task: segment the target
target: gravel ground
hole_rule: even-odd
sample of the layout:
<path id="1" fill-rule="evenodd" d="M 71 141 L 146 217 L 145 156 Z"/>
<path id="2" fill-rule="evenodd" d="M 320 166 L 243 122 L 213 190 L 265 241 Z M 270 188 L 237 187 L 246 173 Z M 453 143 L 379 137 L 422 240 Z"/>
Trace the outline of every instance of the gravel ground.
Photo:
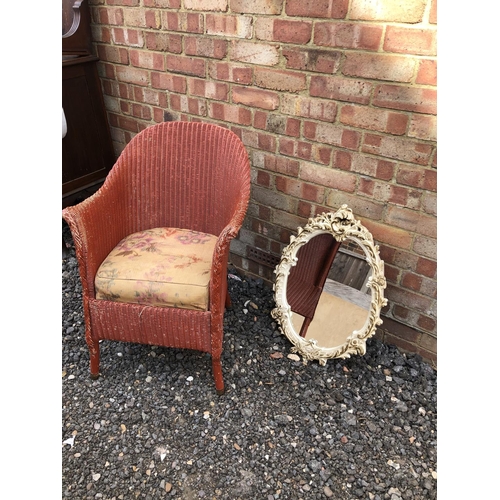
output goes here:
<path id="1" fill-rule="evenodd" d="M 94 382 L 89 375 L 89 355 L 85 341 L 80 282 L 70 234 L 63 225 L 63 236 L 70 249 L 62 264 L 62 498 L 81 499 L 265 499 L 367 499 L 372 500 L 437 499 L 437 373 L 417 355 L 407 355 L 373 338 L 367 342 L 367 354 L 344 360 L 329 360 L 324 367 L 313 361 L 306 364 L 289 358 L 291 343 L 280 333 L 270 314 L 273 304 L 273 292 L 260 281 L 243 277 L 233 270 L 228 282 L 234 307 L 225 314 L 225 340 L 222 362 L 226 391 L 224 396 L 216 396 L 209 356 L 199 352 L 105 341 L 101 345 L 101 377 Z"/>

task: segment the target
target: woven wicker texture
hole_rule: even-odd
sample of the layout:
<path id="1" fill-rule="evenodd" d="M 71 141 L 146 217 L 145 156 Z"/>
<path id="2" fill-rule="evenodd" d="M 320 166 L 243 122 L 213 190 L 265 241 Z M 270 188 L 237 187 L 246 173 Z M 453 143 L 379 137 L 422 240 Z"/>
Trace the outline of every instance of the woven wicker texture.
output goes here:
<path id="1" fill-rule="evenodd" d="M 319 234 L 310 239 L 307 243 L 298 250 L 297 255 L 297 264 L 290 269 L 287 288 L 287 300 L 292 311 L 306 318 L 300 333 L 304 337 L 308 327 L 313 318 L 327 277 L 334 258 L 340 245 L 330 234 Z"/>
<path id="2" fill-rule="evenodd" d="M 72 232 L 82 283 L 87 342 L 90 352 L 92 376 L 99 374 L 99 340 L 104 339 L 200 350 L 211 354 L 213 371 L 217 392 L 222 393 L 224 389 L 220 359 L 222 351 L 224 305 L 230 301 L 227 292 L 227 264 L 230 242 L 238 233 L 246 213 L 250 192 L 250 167 L 248 155 L 240 139 L 232 131 L 213 124 L 184 122 L 169 122 L 152 126 L 137 134 L 124 149 L 103 185 L 96 193 L 79 204 L 63 210 L 63 216 Z M 169 227 L 187 229 L 208 233 L 218 237 L 213 254 L 210 283 L 210 303 L 208 312 L 162 308 L 95 299 L 94 279 L 98 268 L 110 252 L 124 237 L 136 232 L 157 227 Z"/>

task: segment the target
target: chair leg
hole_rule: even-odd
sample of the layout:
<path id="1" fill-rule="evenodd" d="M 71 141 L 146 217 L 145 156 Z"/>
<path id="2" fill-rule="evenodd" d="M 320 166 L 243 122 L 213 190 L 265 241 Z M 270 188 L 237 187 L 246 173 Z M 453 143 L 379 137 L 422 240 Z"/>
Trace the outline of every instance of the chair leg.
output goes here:
<path id="1" fill-rule="evenodd" d="M 232 306 L 232 304 L 230 296 L 229 291 L 226 291 L 225 306 L 226 309 L 230 309 Z"/>
<path id="2" fill-rule="evenodd" d="M 216 358 L 212 357 L 212 363 L 213 373 L 216 389 L 218 395 L 223 395 L 225 391 L 221 363 L 220 358 Z"/>
<path id="3" fill-rule="evenodd" d="M 96 342 L 93 347 L 89 349 L 90 353 L 90 377 L 94 380 L 99 378 L 99 371 L 100 357 L 99 344 L 100 343 Z"/>

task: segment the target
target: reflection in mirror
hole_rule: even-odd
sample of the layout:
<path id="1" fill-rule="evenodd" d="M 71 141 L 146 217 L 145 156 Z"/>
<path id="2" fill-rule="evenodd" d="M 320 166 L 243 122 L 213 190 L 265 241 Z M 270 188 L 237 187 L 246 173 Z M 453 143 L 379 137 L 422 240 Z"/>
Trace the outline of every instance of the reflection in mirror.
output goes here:
<path id="1" fill-rule="evenodd" d="M 333 259 L 324 261 L 324 277 L 319 286 L 319 298 L 314 313 L 303 310 L 300 302 L 294 307 L 293 290 L 301 280 L 296 275 L 297 266 L 292 267 L 288 281 L 287 292 L 287 299 L 291 306 L 293 327 L 305 340 L 316 339 L 318 346 L 326 348 L 338 347 L 345 343 L 348 335 L 355 330 L 360 330 L 367 320 L 370 307 L 371 298 L 366 284 L 371 274 L 370 266 L 366 263 L 364 253 L 358 243 L 347 240 L 341 246 L 331 234 L 323 234 L 313 237 L 306 245 L 301 247 L 297 254 L 298 262 L 302 262 L 304 252 L 317 245 L 316 240 L 323 238 L 330 240 L 330 244 L 334 249 L 335 255 L 327 254 L 327 259 Z M 321 256 L 315 262 L 322 262 Z"/>
<path id="2" fill-rule="evenodd" d="M 276 269 L 275 295 L 276 307 L 271 314 L 279 321 L 281 331 L 291 340 L 295 347 L 292 351 L 301 353 L 305 360 L 317 358 L 322 365 L 331 357 L 347 357 L 351 354 L 364 354 L 366 339 L 374 334 L 377 325 L 381 324 L 380 310 L 386 303 L 382 290 L 386 287 L 382 263 L 370 232 L 354 219 L 351 210 L 344 205 L 337 212 L 324 214 L 310 220 L 304 228 L 298 228 L 298 234 L 283 251 L 280 263 Z"/>

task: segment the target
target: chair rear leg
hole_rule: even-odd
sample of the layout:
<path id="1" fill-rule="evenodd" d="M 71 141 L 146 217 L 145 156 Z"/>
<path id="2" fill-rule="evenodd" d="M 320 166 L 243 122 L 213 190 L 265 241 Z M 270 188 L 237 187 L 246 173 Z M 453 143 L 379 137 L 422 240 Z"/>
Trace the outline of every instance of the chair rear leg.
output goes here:
<path id="1" fill-rule="evenodd" d="M 212 357 L 212 363 L 213 373 L 216 389 L 218 395 L 223 395 L 225 391 L 222 370 L 220 357 L 216 358 Z"/>

